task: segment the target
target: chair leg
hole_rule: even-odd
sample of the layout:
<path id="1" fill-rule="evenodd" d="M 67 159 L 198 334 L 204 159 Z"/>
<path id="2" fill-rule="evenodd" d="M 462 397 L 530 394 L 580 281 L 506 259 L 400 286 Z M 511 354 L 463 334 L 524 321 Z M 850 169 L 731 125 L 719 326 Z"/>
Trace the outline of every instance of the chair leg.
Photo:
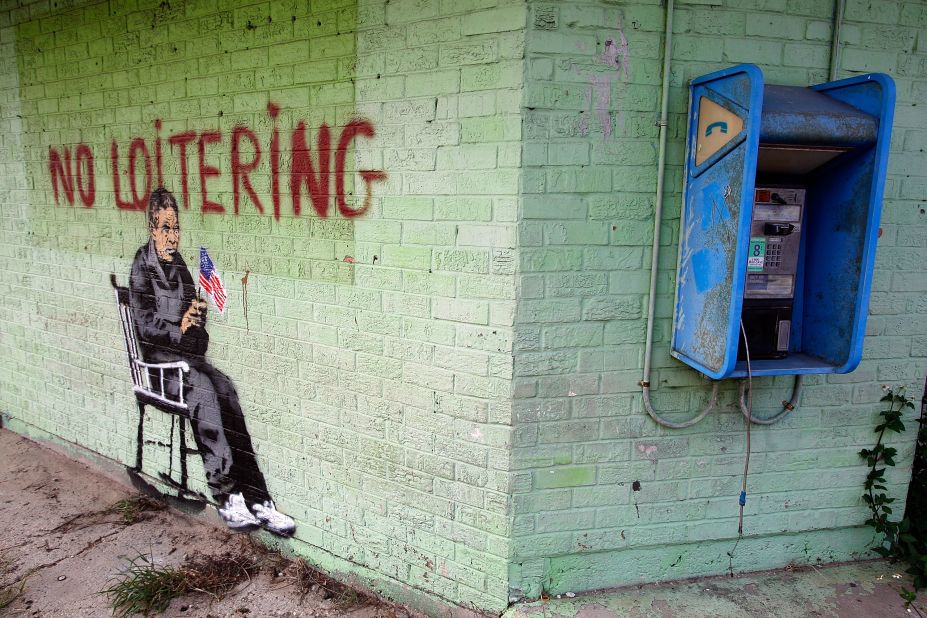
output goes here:
<path id="1" fill-rule="evenodd" d="M 174 430 L 176 422 L 176 417 L 173 415 L 171 415 L 171 419 L 170 438 L 168 443 L 169 453 L 169 467 L 167 475 L 171 478 L 173 478 L 173 466 Z"/>
<path id="2" fill-rule="evenodd" d="M 141 401 L 137 401 L 139 413 L 139 418 L 137 432 L 136 459 L 135 466 L 136 471 L 141 472 L 142 468 L 143 458 L 144 429 L 145 406 Z"/>
<path id="3" fill-rule="evenodd" d="M 179 433 L 180 443 L 179 447 L 181 476 L 181 486 L 185 492 L 188 490 L 187 483 L 187 459 L 188 449 L 186 443 L 186 419 L 182 415 L 179 419 Z"/>

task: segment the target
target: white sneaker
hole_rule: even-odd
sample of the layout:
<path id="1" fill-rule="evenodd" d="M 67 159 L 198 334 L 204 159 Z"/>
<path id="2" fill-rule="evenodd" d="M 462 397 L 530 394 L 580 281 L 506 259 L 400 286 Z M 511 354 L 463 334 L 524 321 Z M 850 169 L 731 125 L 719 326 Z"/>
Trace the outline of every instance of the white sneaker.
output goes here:
<path id="1" fill-rule="evenodd" d="M 230 494 L 224 506 L 218 509 L 219 514 L 228 527 L 236 530 L 261 526 L 261 522 L 256 518 L 247 507 L 242 493 Z"/>
<path id="2" fill-rule="evenodd" d="M 274 503 L 271 501 L 266 501 L 262 504 L 254 504 L 252 508 L 259 521 L 261 526 L 272 533 L 283 536 L 288 536 L 292 535 L 296 527 L 295 521 L 290 517 L 276 510 Z"/>

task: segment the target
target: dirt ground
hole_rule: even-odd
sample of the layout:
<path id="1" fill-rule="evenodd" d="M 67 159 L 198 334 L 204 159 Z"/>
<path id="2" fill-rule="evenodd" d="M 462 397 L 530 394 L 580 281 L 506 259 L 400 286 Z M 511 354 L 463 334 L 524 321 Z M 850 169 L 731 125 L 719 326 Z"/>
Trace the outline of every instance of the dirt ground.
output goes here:
<path id="1" fill-rule="evenodd" d="M 297 587 L 298 572 L 276 555 L 264 553 L 261 548 L 250 544 L 247 535 L 236 535 L 173 510 L 161 509 L 155 503 L 130 518 L 112 508 L 137 494 L 130 487 L 119 484 L 83 464 L 8 431 L 0 431 L 0 616 L 59 617 L 108 617 L 113 615 L 109 597 L 101 591 L 114 585 L 132 560 L 141 556 L 159 566 L 175 566 L 196 555 L 218 556 L 226 553 L 258 564 L 254 573 L 221 598 L 193 593 L 172 601 L 164 615 L 203 618 L 236 617 L 381 617 L 412 618 L 415 613 L 350 591 L 328 592 L 329 584 L 303 595 Z"/>

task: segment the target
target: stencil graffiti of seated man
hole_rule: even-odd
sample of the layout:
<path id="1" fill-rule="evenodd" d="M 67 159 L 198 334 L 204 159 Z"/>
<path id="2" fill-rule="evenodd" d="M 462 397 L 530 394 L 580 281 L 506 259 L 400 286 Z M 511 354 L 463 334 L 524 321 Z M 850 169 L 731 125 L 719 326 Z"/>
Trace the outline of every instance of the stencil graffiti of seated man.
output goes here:
<path id="1" fill-rule="evenodd" d="M 197 293 L 193 278 L 178 250 L 180 237 L 179 214 L 176 201 L 169 191 L 160 187 L 151 195 L 148 207 L 149 242 L 138 249 L 133 262 L 130 280 L 131 301 L 137 332 L 147 362 L 186 361 L 190 367 L 184 390 L 197 447 L 201 454 L 209 487 L 218 504 L 221 517 L 230 528 L 242 529 L 260 526 L 276 534 L 291 535 L 295 529 L 295 523 L 290 517 L 276 510 L 257 462 L 236 391 L 230 379 L 206 360 L 209 336 L 206 330 L 207 304 Z M 166 386 L 173 396 L 177 396 L 180 385 L 176 381 Z"/>

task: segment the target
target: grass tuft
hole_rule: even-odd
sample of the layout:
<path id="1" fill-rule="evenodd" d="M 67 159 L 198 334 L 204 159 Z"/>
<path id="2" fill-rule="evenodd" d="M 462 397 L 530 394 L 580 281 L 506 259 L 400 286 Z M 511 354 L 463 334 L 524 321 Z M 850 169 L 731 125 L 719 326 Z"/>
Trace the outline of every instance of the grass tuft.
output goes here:
<path id="1" fill-rule="evenodd" d="M 218 598 L 259 570 L 260 564 L 256 559 L 237 553 L 230 552 L 217 556 L 197 554 L 189 558 L 180 566 L 156 566 L 148 556 L 141 555 L 130 561 L 129 567 L 118 582 L 101 592 L 109 596 L 114 614 L 123 618 L 138 613 L 145 614 L 163 612 L 171 600 L 190 593 L 199 592 L 210 594 Z"/>
<path id="2" fill-rule="evenodd" d="M 123 579 L 101 592 L 110 596 L 114 615 L 125 617 L 138 613 L 162 612 L 172 599 L 185 594 L 188 590 L 186 582 L 187 576 L 181 568 L 173 567 L 157 567 L 146 555 L 140 555 L 130 562 L 130 566 L 123 575 Z"/>

